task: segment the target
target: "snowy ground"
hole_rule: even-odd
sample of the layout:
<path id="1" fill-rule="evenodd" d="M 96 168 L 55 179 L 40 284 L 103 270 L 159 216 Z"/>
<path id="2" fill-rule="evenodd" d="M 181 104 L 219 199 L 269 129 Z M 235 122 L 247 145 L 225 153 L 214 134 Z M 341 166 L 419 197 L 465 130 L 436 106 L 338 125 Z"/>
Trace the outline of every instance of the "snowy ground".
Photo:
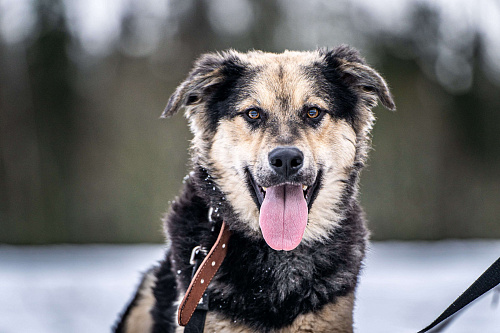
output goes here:
<path id="1" fill-rule="evenodd" d="M 163 248 L 156 245 L 104 246 L 91 246 L 9 247 L 0 245 L 0 333 L 108 332 L 118 313 L 129 299 L 141 272 L 162 256 Z M 500 241 L 447 241 L 436 243 L 376 243 L 372 245 L 361 280 L 355 313 L 356 332 L 366 333 L 414 333 L 428 324 L 440 313 L 488 267 L 500 256 Z M 490 292 L 457 317 L 445 333 L 500 332 L 500 308 L 492 306 L 496 292 Z"/>

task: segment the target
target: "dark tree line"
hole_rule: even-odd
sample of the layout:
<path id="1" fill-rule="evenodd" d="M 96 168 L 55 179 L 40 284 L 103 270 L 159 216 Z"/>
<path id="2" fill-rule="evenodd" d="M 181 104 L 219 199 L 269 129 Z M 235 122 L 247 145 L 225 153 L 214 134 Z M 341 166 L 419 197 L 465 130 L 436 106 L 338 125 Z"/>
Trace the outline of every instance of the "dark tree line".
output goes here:
<path id="1" fill-rule="evenodd" d="M 337 30 L 338 43 L 349 42 L 362 49 L 368 60 L 384 74 L 393 89 L 398 108 L 396 114 L 377 109 L 378 120 L 374 132 L 374 151 L 362 179 L 362 201 L 377 239 L 432 239 L 500 236 L 498 200 L 500 195 L 500 98 L 498 82 L 484 64 L 486 40 L 480 32 L 471 30 L 461 43 L 451 45 L 442 30 L 443 19 L 441 9 L 420 4 L 411 8 L 405 29 L 392 29 L 379 22 L 380 18 L 357 7 L 347 12 L 348 2 L 339 4 L 340 12 L 324 3 L 313 2 L 308 10 L 317 10 L 316 20 L 302 30 L 311 32 L 299 36 L 287 30 L 290 25 L 304 24 L 308 20 L 293 21 L 303 9 L 292 9 L 286 2 L 258 0 L 246 3 L 250 25 L 242 33 L 226 33 L 215 28 L 213 0 L 169 1 L 168 15 L 160 20 L 157 30 L 143 31 L 142 21 L 151 19 L 136 9 L 140 2 L 129 2 L 125 9 L 117 39 L 110 42 L 110 52 L 100 55 L 89 53 L 81 42 L 81 36 L 71 28 L 64 1 L 58 0 L 39 0 L 34 2 L 36 13 L 34 28 L 26 38 L 13 44 L 0 39 L 0 226 L 0 243 L 115 242 L 162 241 L 160 218 L 177 193 L 186 170 L 189 134 L 184 120 L 179 116 L 167 121 L 157 120 L 169 96 L 188 71 L 192 62 L 200 53 L 230 48 L 282 51 L 280 45 L 300 45 L 310 49 L 328 42 L 312 38 L 325 35 L 325 31 L 311 31 L 343 23 L 346 34 L 345 40 Z M 159 34 L 158 43 L 148 52 L 129 53 L 125 50 L 140 47 L 143 34 Z"/>

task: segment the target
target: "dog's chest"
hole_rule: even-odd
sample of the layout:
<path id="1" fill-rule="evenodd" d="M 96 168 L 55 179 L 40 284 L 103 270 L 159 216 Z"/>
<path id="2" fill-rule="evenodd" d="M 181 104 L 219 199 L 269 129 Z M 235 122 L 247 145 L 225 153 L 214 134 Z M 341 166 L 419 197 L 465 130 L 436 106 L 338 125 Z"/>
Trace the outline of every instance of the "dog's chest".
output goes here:
<path id="1" fill-rule="evenodd" d="M 353 306 L 354 294 L 352 293 L 344 297 L 339 297 L 335 303 L 327 304 L 320 311 L 299 315 L 290 326 L 276 330 L 265 330 L 265 332 L 276 333 L 353 333 L 353 328 L 352 312 Z M 256 333 L 257 331 L 247 326 L 226 318 L 221 314 L 213 312 L 207 314 L 204 332 L 207 333 Z M 177 326 L 176 333 L 183 333 L 185 328 Z"/>

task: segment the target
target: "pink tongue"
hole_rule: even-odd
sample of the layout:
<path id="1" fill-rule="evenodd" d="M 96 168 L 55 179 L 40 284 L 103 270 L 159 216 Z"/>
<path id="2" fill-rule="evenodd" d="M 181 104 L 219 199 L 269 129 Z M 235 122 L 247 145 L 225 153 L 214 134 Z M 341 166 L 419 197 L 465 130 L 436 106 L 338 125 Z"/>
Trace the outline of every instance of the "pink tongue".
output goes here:
<path id="1" fill-rule="evenodd" d="M 268 188 L 260 210 L 260 226 L 266 243 L 272 248 L 276 250 L 292 250 L 298 246 L 301 241 L 307 224 L 308 212 L 307 204 L 303 194 L 302 185 L 282 185 Z"/>

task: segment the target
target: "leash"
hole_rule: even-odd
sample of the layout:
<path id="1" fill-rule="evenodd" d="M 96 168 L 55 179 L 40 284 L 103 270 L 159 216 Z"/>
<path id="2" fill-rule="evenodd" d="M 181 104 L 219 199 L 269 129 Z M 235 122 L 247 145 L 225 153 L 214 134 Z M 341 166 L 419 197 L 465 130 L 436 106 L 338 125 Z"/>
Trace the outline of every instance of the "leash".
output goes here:
<path id="1" fill-rule="evenodd" d="M 222 224 L 221 229 L 215 243 L 208 254 L 204 249 L 199 246 L 195 247 L 192 252 L 190 263 L 194 264 L 192 280 L 179 307 L 178 314 L 178 322 L 180 326 L 186 326 L 184 332 L 187 333 L 199 333 L 203 332 L 206 316 L 208 309 L 209 298 L 206 289 L 220 267 L 226 255 L 229 241 L 231 234 L 224 221 Z M 207 255 L 202 262 L 198 265 L 203 254 Z"/>
<path id="2" fill-rule="evenodd" d="M 444 328 L 448 326 L 453 318 L 452 316 L 478 298 L 495 287 L 500 283 L 500 258 L 498 258 L 480 277 L 447 308 L 437 319 L 424 329 L 417 333 L 435 333 L 442 332 Z"/>

